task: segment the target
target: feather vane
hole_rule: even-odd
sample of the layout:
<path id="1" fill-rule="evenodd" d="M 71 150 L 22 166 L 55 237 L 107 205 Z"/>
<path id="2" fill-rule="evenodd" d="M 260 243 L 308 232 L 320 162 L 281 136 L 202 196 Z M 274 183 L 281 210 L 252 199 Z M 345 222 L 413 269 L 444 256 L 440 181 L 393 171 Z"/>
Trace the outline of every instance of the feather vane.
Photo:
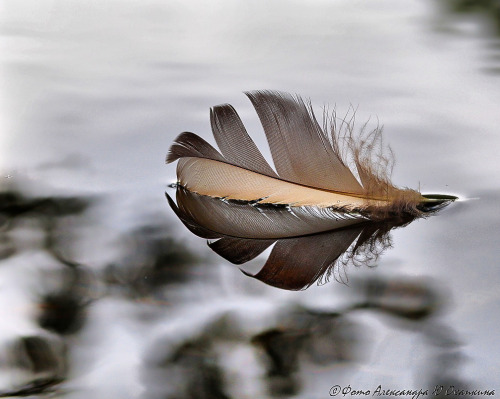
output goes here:
<path id="1" fill-rule="evenodd" d="M 393 157 L 384 155 L 380 128 L 366 134 L 354 135 L 351 121 L 342 121 L 341 128 L 337 129 L 336 119 L 332 118 L 329 131 L 318 124 L 311 105 L 307 105 L 300 97 L 273 91 L 254 91 L 246 94 L 253 105 L 262 124 L 270 148 L 275 170 L 271 167 L 247 132 L 235 109 L 229 103 L 216 106 L 210 110 L 210 121 L 215 140 L 220 152 L 196 134 L 186 131 L 177 137 L 167 155 L 167 164 L 178 160 L 176 202 L 167 195 L 170 206 L 188 229 L 198 236 L 218 240 L 208 243 L 212 249 L 233 263 L 242 264 L 256 257 L 273 244 L 271 255 L 261 271 L 253 277 L 275 286 L 287 289 L 303 289 L 329 271 L 351 244 L 356 241 L 351 252 L 352 257 L 368 244 L 366 253 L 373 258 L 378 256 L 375 250 L 378 242 L 385 248 L 387 243 L 386 236 L 391 228 L 407 224 L 416 217 L 424 216 L 452 202 L 456 197 L 444 195 L 423 195 L 414 190 L 394 186 L 389 180 Z"/>

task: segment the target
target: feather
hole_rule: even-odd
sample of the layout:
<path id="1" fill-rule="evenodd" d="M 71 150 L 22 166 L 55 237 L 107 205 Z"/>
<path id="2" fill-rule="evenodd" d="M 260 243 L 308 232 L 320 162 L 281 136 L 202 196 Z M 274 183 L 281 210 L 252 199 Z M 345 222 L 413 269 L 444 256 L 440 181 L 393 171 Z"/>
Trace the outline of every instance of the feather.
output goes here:
<path id="1" fill-rule="evenodd" d="M 423 195 L 413 189 L 399 188 L 391 184 L 392 156 L 385 153 L 380 128 L 368 133 L 353 134 L 352 121 L 343 121 L 338 130 L 335 117 L 322 129 L 317 122 L 311 104 L 307 105 L 300 97 L 273 91 L 246 92 L 261 122 L 268 142 L 275 168 L 271 167 L 247 132 L 235 109 L 227 104 L 215 106 L 210 111 L 210 123 L 219 151 L 194 133 L 184 132 L 176 138 L 167 155 L 167 163 L 177 161 L 177 180 L 176 202 L 167 195 L 170 206 L 189 230 L 200 237 L 219 240 L 208 243 L 213 250 L 231 262 L 241 264 L 253 259 L 274 244 L 271 254 L 262 270 L 253 277 L 280 288 L 301 289 L 308 286 L 326 272 L 356 239 L 352 252 L 357 254 L 368 241 L 383 242 L 390 228 L 408 223 L 415 218 L 427 215 L 440 209 L 457 198 L 453 196 L 435 194 Z M 380 224 L 391 227 L 381 230 Z"/>
<path id="2" fill-rule="evenodd" d="M 344 136 L 356 167 L 355 172 L 348 168 L 348 160 L 341 156 L 340 134 L 333 129 L 330 136 L 318 125 L 311 107 L 306 105 L 301 98 L 284 93 L 269 91 L 257 91 L 247 93 L 263 125 L 277 173 L 272 169 L 248 134 L 234 108 L 226 104 L 211 108 L 210 119 L 214 136 L 222 154 L 195 133 L 184 132 L 176 139 L 167 156 L 167 162 L 179 161 L 177 167 L 178 184 L 184 189 L 178 196 L 179 205 L 199 225 L 223 235 L 261 239 L 298 236 L 326 231 L 369 219 L 376 221 L 403 214 L 419 216 L 437 205 L 449 203 L 454 197 L 426 197 L 411 189 L 400 189 L 391 184 L 384 169 L 389 163 L 380 153 L 372 163 L 374 149 L 381 146 L 381 135 L 378 129 L 363 137 L 354 137 L 350 123 Z M 226 206 L 231 199 L 242 203 Z M 285 206 L 285 211 L 278 206 Z"/>

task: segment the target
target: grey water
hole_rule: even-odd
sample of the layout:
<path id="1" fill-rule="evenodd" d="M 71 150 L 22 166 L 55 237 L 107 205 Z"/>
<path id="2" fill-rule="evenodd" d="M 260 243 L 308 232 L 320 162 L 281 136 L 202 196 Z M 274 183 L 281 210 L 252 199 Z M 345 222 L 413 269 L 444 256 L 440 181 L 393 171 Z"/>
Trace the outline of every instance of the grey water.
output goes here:
<path id="1" fill-rule="evenodd" d="M 0 305 L 0 393 L 7 395 L 40 394 L 71 398 L 202 398 L 330 397 L 334 386 L 374 392 L 376 388 L 428 390 L 431 396 L 435 385 L 466 387 L 471 390 L 500 390 L 500 281 L 499 264 L 500 136 L 500 38 L 492 10 L 460 7 L 460 1 L 253 1 L 116 1 L 4 0 L 0 5 L 0 165 L 1 176 Z M 432 217 L 392 231 L 392 247 L 379 258 L 375 267 L 347 267 L 348 284 L 331 281 L 297 292 L 279 290 L 245 276 L 239 268 L 215 256 L 203 240 L 190 234 L 167 206 L 164 193 L 175 179 L 175 166 L 163 163 L 170 144 L 181 131 L 193 131 L 212 143 L 208 108 L 221 103 L 232 103 L 260 148 L 267 147 L 258 118 L 243 91 L 272 88 L 308 97 L 319 112 L 325 105 L 343 115 L 355 108 L 357 127 L 383 125 L 385 141 L 396 154 L 393 183 L 431 193 L 458 195 L 460 200 Z"/>

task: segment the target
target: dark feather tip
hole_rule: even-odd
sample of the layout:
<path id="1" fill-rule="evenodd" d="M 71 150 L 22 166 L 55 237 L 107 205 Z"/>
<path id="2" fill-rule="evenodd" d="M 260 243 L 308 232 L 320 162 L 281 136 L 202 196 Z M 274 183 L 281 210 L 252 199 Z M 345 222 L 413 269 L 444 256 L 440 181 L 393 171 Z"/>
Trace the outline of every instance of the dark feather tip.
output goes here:
<path id="1" fill-rule="evenodd" d="M 420 211 L 425 212 L 433 212 L 441 209 L 458 199 L 458 197 L 450 195 L 438 194 L 421 194 L 426 199 L 420 203 L 417 207 Z"/>

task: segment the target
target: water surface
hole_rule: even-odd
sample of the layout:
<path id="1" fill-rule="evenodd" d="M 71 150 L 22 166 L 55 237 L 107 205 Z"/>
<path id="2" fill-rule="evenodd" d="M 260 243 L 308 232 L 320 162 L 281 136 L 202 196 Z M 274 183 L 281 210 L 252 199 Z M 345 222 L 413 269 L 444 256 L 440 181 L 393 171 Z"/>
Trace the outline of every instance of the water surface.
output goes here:
<path id="1" fill-rule="evenodd" d="M 345 361 L 317 362 L 305 359 L 283 384 L 300 397 L 327 397 L 330 387 L 337 384 L 372 390 L 375 385 L 418 388 L 429 385 L 434 366 L 446 369 L 449 355 L 466 359 L 449 373 L 476 389 L 500 389 L 500 350 L 496 332 L 499 328 L 498 218 L 500 94 L 498 70 L 498 37 L 489 33 L 487 16 L 450 14 L 444 6 L 429 2 L 382 0 L 365 4 L 348 1 L 203 2 L 117 1 L 6 1 L 0 7 L 0 124 L 0 164 L 4 190 L 17 188 L 28 197 L 85 197 L 91 205 L 85 216 L 65 216 L 62 228 L 66 255 L 94 272 L 97 283 L 90 284 L 93 301 L 82 326 L 70 335 L 56 334 L 70 348 L 68 377 L 62 385 L 68 397 L 166 397 L 178 375 L 150 353 L 167 354 L 217 320 L 239 328 L 232 341 L 207 332 L 214 357 L 224 377 L 226 395 L 236 397 L 269 397 L 267 374 L 250 339 L 259 335 L 258 344 L 264 347 L 276 337 L 265 333 L 285 324 L 277 314 L 294 314 L 296 306 L 323 312 L 346 311 L 342 327 L 360 350 Z M 214 257 L 201 239 L 191 236 L 168 208 L 163 193 L 175 178 L 175 167 L 163 162 L 172 140 L 182 131 L 193 131 L 213 143 L 209 125 L 209 107 L 223 102 L 234 105 L 260 148 L 266 146 L 259 122 L 243 90 L 272 89 L 298 93 L 312 101 L 319 111 L 325 103 L 344 113 L 354 106 L 359 126 L 367 120 L 384 125 L 384 135 L 397 157 L 393 182 L 429 193 L 451 193 L 464 199 L 436 216 L 393 231 L 393 248 L 381 257 L 375 269 L 350 268 L 350 286 L 333 282 L 301 292 L 280 291 L 244 276 L 236 267 Z M 37 296 L 55 288 L 40 280 L 55 275 L 64 283 L 60 273 L 67 267 L 55 261 L 42 244 L 43 223 L 30 219 L 17 222 L 9 234 L 19 250 L 1 261 L 0 309 L 4 323 L 0 337 L 6 345 L 19 336 L 45 334 L 32 316 Z M 356 299 L 355 283 L 375 279 L 428 286 L 445 299 L 429 320 L 415 322 L 369 310 L 345 311 Z M 199 262 L 181 279 L 186 267 L 166 278 L 165 290 L 153 290 L 146 278 L 161 279 L 145 268 L 149 254 L 169 245 L 162 240 L 174 236 L 173 248 L 190 248 Z M 4 366 L 1 390 L 8 390 L 27 381 Z M 177 349 L 185 372 L 201 368 L 188 351 Z M 208 380 L 218 373 L 204 363 Z M 197 344 L 206 349 L 206 342 L 199 338 Z"/>

